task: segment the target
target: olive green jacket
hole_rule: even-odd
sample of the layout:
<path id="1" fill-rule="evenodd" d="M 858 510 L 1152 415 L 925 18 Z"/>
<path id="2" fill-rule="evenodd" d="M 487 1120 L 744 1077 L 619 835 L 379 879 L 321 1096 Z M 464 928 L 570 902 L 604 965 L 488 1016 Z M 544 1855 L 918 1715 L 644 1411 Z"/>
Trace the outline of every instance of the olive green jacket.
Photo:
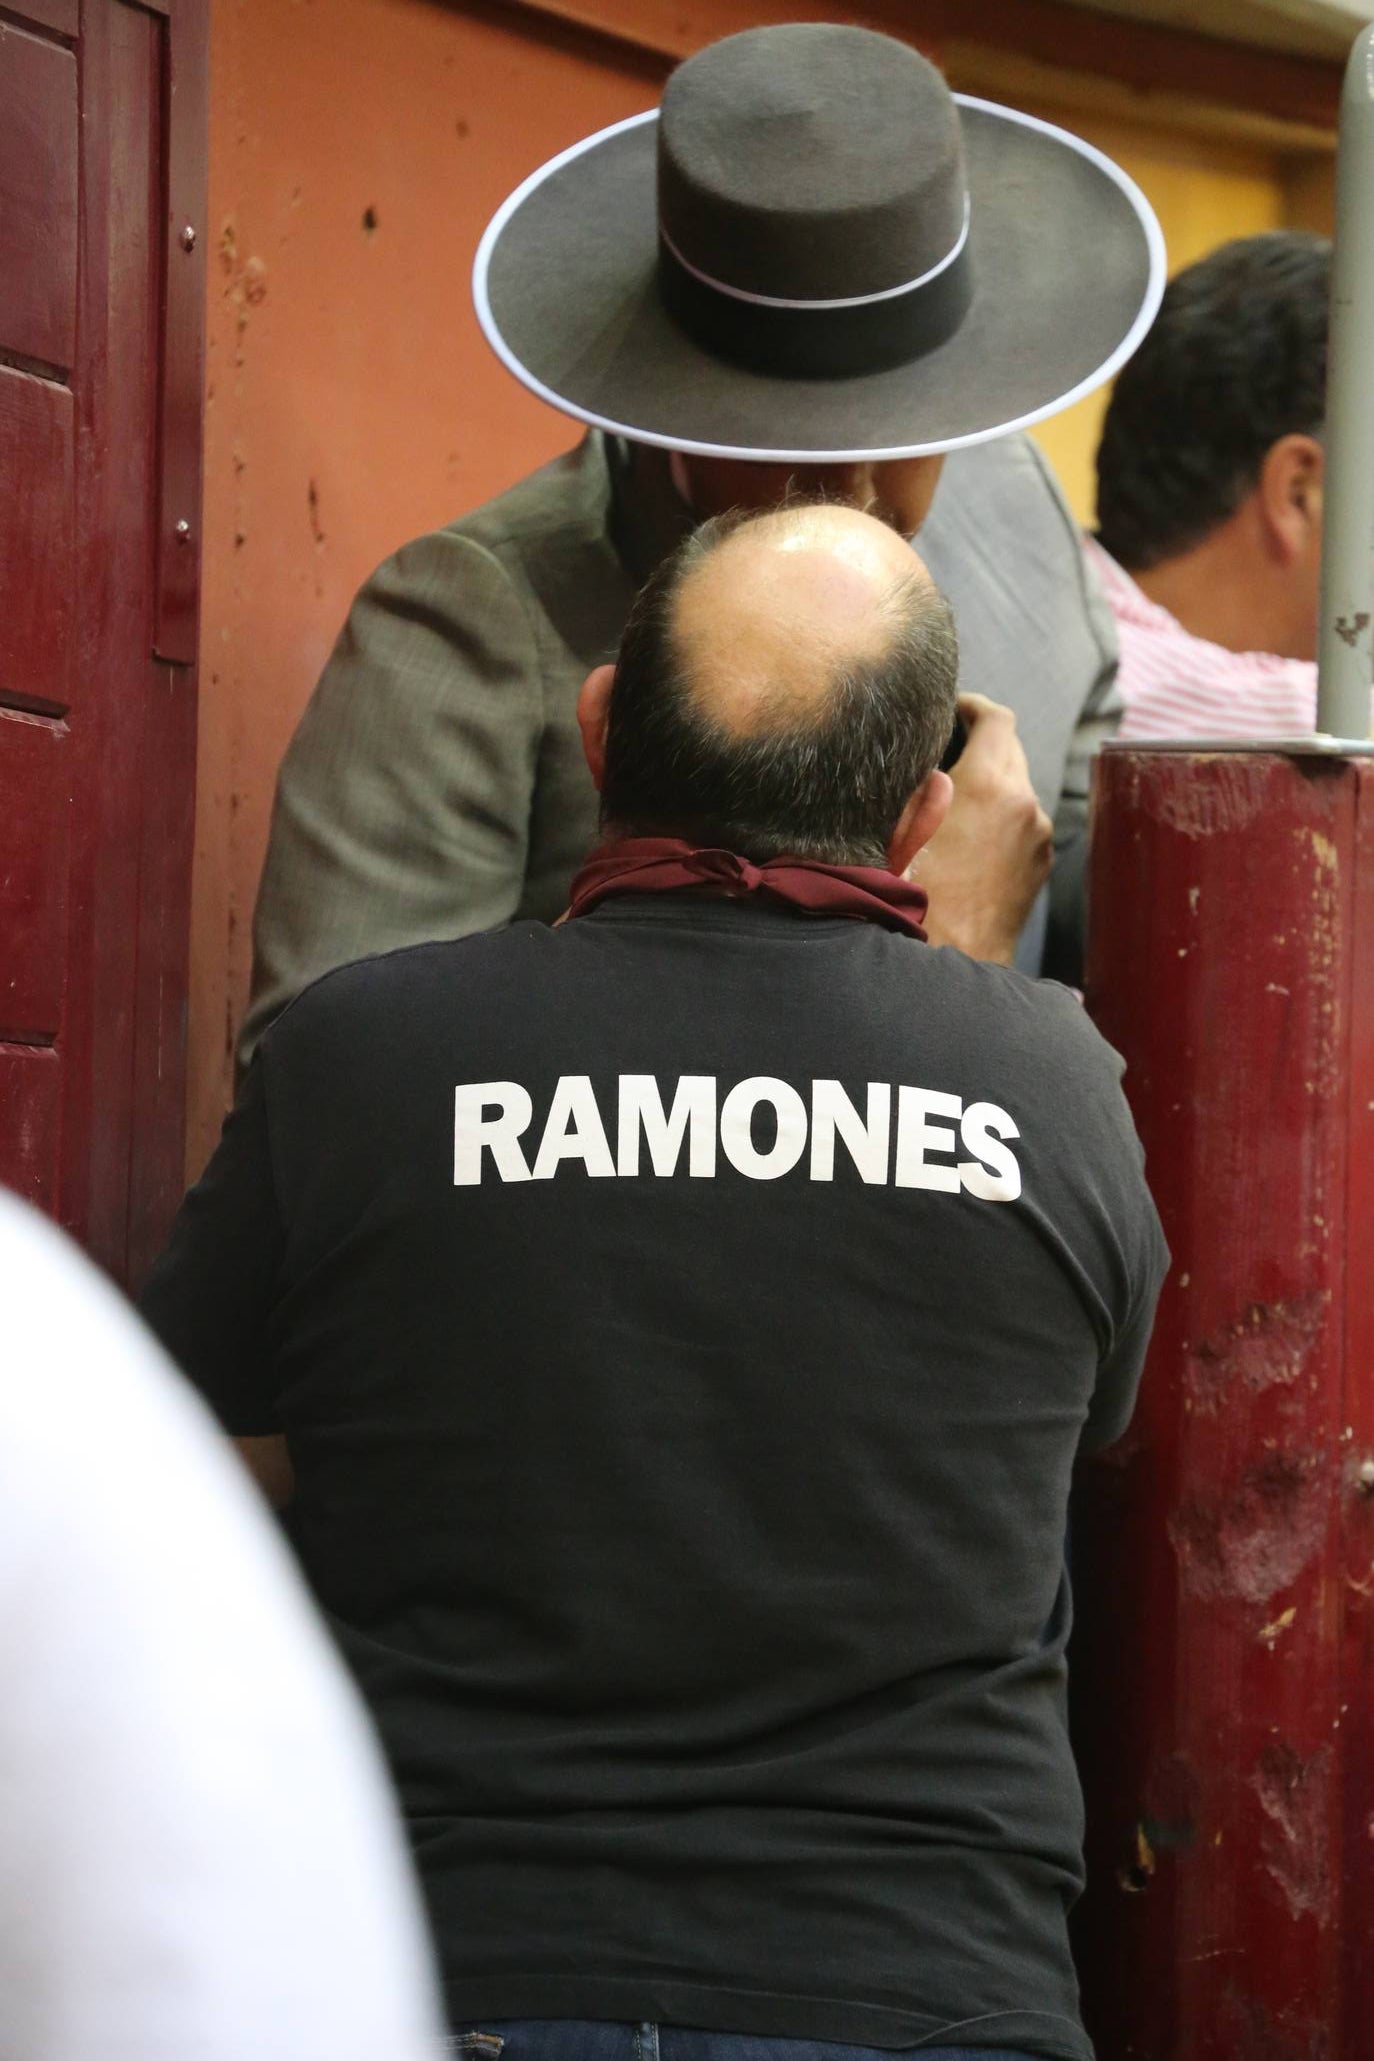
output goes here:
<path id="1" fill-rule="evenodd" d="M 691 521 L 660 453 L 589 434 L 576 449 L 470 514 L 399 549 L 360 592 L 281 768 L 254 928 L 254 982 L 239 1055 L 246 1060 L 266 1024 L 300 989 L 341 963 L 413 943 L 468 934 L 528 916 L 551 921 L 564 907 L 568 883 L 597 834 L 597 808 L 574 717 L 578 688 L 591 667 L 613 656 L 635 588 Z M 1013 706 L 1039 798 L 1056 820 L 1057 842 L 1070 849 L 1085 823 L 1090 756 L 1118 719 L 1112 620 L 1087 568 L 1074 521 L 1044 460 L 1026 437 L 1014 437 L 950 457 L 918 547 L 955 608 L 961 643 L 961 684 Z"/>

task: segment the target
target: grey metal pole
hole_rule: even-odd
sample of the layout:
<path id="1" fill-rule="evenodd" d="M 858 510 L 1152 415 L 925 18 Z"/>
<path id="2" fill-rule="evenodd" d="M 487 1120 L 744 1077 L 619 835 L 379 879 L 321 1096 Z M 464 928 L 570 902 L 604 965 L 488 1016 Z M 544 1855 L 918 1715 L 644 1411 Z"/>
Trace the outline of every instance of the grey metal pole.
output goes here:
<path id="1" fill-rule="evenodd" d="M 1326 451 L 1317 724 L 1320 731 L 1346 740 L 1369 737 L 1374 649 L 1370 618 L 1374 613 L 1374 26 L 1373 22 L 1356 37 L 1347 66 L 1341 104 L 1327 386 Z"/>

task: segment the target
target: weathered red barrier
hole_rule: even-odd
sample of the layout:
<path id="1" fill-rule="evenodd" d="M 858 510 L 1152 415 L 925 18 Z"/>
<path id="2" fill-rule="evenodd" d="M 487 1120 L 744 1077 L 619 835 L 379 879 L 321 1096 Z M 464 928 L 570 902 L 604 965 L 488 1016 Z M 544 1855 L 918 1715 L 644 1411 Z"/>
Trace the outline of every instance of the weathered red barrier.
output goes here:
<path id="1" fill-rule="evenodd" d="M 1100 762 L 1091 867 L 1089 1009 L 1128 1062 L 1127 1085 L 1173 1257 L 1134 1427 L 1120 1447 L 1084 1472 L 1075 1519 L 1075 1724 L 1088 1799 L 1090 1885 L 1078 1918 L 1078 1948 L 1088 2019 L 1105 2061 L 1374 2061 L 1374 757 L 1253 748 L 1110 747 Z"/>

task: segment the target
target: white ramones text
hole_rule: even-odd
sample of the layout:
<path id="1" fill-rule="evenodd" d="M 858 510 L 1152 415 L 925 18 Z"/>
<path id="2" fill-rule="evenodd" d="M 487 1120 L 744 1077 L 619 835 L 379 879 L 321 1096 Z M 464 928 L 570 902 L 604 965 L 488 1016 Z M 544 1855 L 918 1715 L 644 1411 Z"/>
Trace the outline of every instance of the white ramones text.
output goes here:
<path id="1" fill-rule="evenodd" d="M 535 1128 L 533 1099 L 525 1086 L 509 1080 L 458 1084 L 455 1093 L 454 1183 L 466 1187 L 492 1177 L 504 1183 L 552 1179 L 563 1167 L 579 1166 L 592 1178 L 676 1175 L 712 1180 L 722 1158 L 741 1175 L 762 1182 L 800 1171 L 814 1181 L 831 1182 L 841 1151 L 865 1183 L 963 1194 L 987 1202 L 1013 1202 L 1021 1192 L 1021 1168 L 1009 1144 L 1021 1134 L 1008 1112 L 991 1101 L 964 1102 L 955 1094 L 916 1086 L 869 1082 L 861 1109 L 836 1079 L 812 1080 L 808 1097 L 786 1081 L 766 1076 L 745 1078 L 721 1094 L 715 1075 L 679 1076 L 666 1103 L 655 1075 L 619 1075 L 614 1113 L 599 1106 L 588 1075 L 560 1076 L 541 1127 Z"/>

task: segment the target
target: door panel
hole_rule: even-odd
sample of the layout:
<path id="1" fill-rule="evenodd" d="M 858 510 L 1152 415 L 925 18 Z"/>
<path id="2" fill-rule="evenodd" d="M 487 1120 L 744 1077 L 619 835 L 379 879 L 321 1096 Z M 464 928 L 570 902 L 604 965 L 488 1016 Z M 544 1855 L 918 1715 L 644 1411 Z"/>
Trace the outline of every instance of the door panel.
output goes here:
<path id="1" fill-rule="evenodd" d="M 32 27 L 49 30 L 55 36 L 74 42 L 79 32 L 80 0 L 5 0 L 6 12 L 12 15 L 20 15 Z"/>
<path id="2" fill-rule="evenodd" d="M 0 1042 L 0 1109 L 5 1113 L 0 1129 L 0 1182 L 50 1214 L 56 1214 L 59 1200 L 57 1178 L 61 1120 L 61 1065 L 53 1048 L 16 1048 Z"/>
<path id="3" fill-rule="evenodd" d="M 0 22 L 0 279 L 4 280 L 3 348 L 62 373 L 74 363 L 78 216 L 78 81 L 76 56 L 70 49 Z"/>
<path id="4" fill-rule="evenodd" d="M 70 672 L 75 595 L 74 448 L 74 402 L 68 388 L 0 364 L 0 478 L 21 488 L 22 506 L 12 499 L 4 514 L 4 536 L 0 551 L 0 708 L 13 705 L 62 716 L 70 705 Z M 6 311 L 0 313 L 0 349 L 12 334 Z"/>
<path id="5" fill-rule="evenodd" d="M 0 934 L 7 942 L 0 969 L 0 1041 L 14 1045 L 52 1045 L 59 1032 L 62 1015 L 72 762 L 67 725 L 49 718 L 0 709 L 0 825 L 26 821 L 30 827 L 23 837 L 7 837 L 0 858 Z"/>

